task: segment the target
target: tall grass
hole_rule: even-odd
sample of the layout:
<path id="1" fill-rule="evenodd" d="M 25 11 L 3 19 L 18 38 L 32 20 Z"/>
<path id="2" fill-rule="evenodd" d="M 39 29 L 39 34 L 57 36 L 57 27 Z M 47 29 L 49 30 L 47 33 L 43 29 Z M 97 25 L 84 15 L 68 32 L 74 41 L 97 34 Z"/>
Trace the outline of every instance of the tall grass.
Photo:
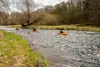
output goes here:
<path id="1" fill-rule="evenodd" d="M 91 31 L 100 32 L 100 27 L 92 26 L 85 26 L 73 25 L 60 25 L 56 26 L 36 26 L 41 29 L 52 30 L 72 30 L 85 31 Z"/>
<path id="2" fill-rule="evenodd" d="M 41 53 L 33 52 L 32 50 L 29 46 L 27 41 L 23 39 L 19 36 L 15 34 L 10 33 L 3 31 L 0 30 L 0 67 L 47 67 L 47 62 L 43 56 L 41 55 L 39 54 Z"/>

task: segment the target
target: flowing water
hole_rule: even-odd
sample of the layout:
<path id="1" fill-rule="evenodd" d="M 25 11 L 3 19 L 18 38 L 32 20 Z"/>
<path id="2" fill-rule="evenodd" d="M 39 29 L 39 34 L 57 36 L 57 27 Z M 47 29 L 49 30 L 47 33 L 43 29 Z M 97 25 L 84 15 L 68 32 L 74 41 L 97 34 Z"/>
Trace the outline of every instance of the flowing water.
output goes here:
<path id="1" fill-rule="evenodd" d="M 25 39 L 29 41 L 29 44 L 31 44 L 32 49 L 40 52 L 43 53 L 48 60 L 49 62 L 50 60 L 51 67 L 100 67 L 100 32 L 94 32 L 78 31 L 64 31 L 68 33 L 68 36 L 57 35 L 57 33 L 60 31 L 56 30 L 39 30 L 39 32 L 32 32 L 32 30 L 30 29 L 21 29 L 18 31 L 17 32 L 15 28 L 7 28 L 3 26 L 1 26 L 0 29 L 3 29 L 9 32 L 12 32 L 18 34 L 24 38 Z"/>

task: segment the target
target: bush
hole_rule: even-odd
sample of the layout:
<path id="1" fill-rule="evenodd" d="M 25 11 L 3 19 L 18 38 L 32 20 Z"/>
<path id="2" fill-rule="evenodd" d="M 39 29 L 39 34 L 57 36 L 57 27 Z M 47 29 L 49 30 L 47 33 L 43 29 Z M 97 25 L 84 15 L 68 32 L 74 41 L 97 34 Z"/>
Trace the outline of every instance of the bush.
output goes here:
<path id="1" fill-rule="evenodd" d="M 45 14 L 45 15 L 41 20 L 39 24 L 44 25 L 57 25 L 58 23 L 58 21 L 56 17 L 58 16 L 50 14 Z"/>

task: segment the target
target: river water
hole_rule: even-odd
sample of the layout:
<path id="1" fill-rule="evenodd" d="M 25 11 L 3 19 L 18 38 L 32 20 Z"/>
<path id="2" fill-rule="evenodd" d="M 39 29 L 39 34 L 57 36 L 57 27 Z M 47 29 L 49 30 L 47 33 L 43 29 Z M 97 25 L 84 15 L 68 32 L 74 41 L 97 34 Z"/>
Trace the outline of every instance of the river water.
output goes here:
<path id="1" fill-rule="evenodd" d="M 60 31 L 56 30 L 39 30 L 39 32 L 32 32 L 32 30 L 30 29 L 21 29 L 18 31 L 17 32 L 15 28 L 7 28 L 3 26 L 0 26 L 0 29 L 3 29 L 9 32 L 14 32 L 12 33 L 18 34 L 24 38 L 25 39 L 29 41 L 29 44 L 31 44 L 31 47 L 32 49 L 40 52 L 43 53 L 50 63 L 52 65 L 49 67 L 100 67 L 100 32 L 95 32 L 79 31 L 66 31 L 68 30 L 64 31 L 68 33 L 68 36 L 57 35 L 57 33 Z"/>

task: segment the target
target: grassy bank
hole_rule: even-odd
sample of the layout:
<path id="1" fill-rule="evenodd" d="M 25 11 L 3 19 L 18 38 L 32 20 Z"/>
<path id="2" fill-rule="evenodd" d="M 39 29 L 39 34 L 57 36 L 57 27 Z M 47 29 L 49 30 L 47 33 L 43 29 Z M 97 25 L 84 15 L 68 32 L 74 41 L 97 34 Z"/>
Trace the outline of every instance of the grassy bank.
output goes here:
<path id="1" fill-rule="evenodd" d="M 76 25 L 64 25 L 52 26 L 44 26 L 46 25 L 42 26 L 44 25 L 37 26 L 39 25 L 35 26 L 39 28 L 39 29 L 52 30 L 60 30 L 58 29 L 67 30 L 72 30 L 85 31 L 89 31 L 100 32 L 100 26 L 88 26 Z M 11 25 L 8 27 L 16 27 L 21 28 L 21 26 L 19 25 Z M 34 26 L 28 26 L 30 27 L 25 27 L 28 28 L 32 28 Z"/>
<path id="2" fill-rule="evenodd" d="M 36 52 L 33 52 L 31 48 L 29 46 L 27 41 L 22 39 L 21 37 L 15 34 L 10 33 L 0 30 L 0 67 L 47 67 L 47 63 L 43 56 Z"/>

